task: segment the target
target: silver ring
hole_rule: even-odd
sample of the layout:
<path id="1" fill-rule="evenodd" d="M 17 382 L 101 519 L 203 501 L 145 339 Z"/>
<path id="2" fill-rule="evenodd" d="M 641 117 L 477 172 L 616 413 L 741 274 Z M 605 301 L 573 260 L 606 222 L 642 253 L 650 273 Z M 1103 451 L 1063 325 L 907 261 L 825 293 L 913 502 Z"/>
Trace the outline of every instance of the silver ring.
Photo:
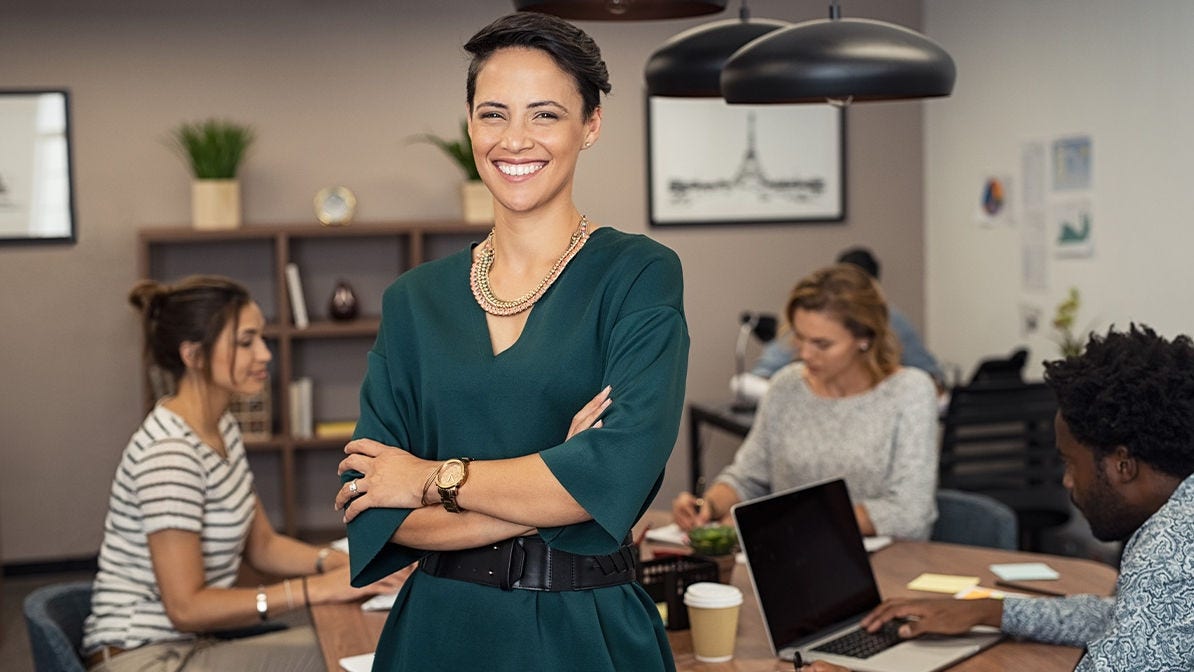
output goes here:
<path id="1" fill-rule="evenodd" d="M 359 494 L 357 484 L 357 480 L 355 479 L 349 483 L 349 489 L 351 493 L 355 494 Z"/>

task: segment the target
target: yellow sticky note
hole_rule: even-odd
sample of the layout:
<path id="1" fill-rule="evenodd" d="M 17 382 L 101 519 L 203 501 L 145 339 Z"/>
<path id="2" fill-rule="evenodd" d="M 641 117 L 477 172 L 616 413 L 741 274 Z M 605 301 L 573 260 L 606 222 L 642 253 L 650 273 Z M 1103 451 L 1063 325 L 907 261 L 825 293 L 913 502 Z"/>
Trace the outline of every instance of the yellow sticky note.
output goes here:
<path id="1" fill-rule="evenodd" d="M 974 577 L 928 573 L 923 573 L 907 585 L 907 589 L 922 591 L 954 594 L 978 584 L 980 578 Z"/>

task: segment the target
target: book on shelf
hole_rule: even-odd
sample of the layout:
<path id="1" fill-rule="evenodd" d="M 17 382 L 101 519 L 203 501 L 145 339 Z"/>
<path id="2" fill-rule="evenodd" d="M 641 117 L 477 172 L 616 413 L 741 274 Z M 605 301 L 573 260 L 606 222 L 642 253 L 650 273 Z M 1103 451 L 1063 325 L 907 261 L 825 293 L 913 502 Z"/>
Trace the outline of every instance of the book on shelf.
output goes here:
<path id="1" fill-rule="evenodd" d="M 314 430 L 315 437 L 320 438 L 335 438 L 342 437 L 346 438 L 351 437 L 355 430 L 356 420 L 339 420 L 337 421 L 323 421 L 315 423 Z"/>
<path id="2" fill-rule="evenodd" d="M 313 434 L 312 389 L 312 380 L 308 377 L 301 377 L 291 381 L 289 392 L 291 431 L 293 437 L 302 439 L 311 438 Z"/>
<path id="3" fill-rule="evenodd" d="M 291 262 L 286 265 L 285 272 L 290 300 L 294 325 L 297 329 L 303 329 L 310 325 L 299 271 L 297 264 Z"/>

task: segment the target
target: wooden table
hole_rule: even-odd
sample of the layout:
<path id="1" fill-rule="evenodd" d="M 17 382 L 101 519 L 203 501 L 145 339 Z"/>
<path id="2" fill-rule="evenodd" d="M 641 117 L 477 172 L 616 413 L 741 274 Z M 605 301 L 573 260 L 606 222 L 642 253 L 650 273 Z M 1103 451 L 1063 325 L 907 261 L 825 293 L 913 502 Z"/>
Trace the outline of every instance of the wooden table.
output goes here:
<path id="1" fill-rule="evenodd" d="M 883 597 L 911 596 L 932 597 L 927 593 L 906 590 L 906 584 L 921 573 L 927 571 L 980 577 L 982 586 L 993 587 L 995 578 L 988 568 L 991 563 L 1045 561 L 1062 575 L 1059 581 L 1037 582 L 1043 587 L 1072 594 L 1085 593 L 1109 595 L 1114 586 L 1117 572 L 1109 566 L 1089 560 L 930 542 L 904 542 L 900 541 L 871 555 L 871 562 Z M 742 589 L 746 599 L 741 613 L 735 658 L 728 663 L 710 664 L 697 662 L 693 656 L 690 631 L 669 631 L 668 635 L 679 671 L 791 672 L 791 664 L 773 657 L 745 566 L 734 567 L 732 583 Z M 387 612 L 363 612 L 357 604 L 314 606 L 311 615 L 329 672 L 337 672 L 339 658 L 373 651 Z M 1010 670 L 1032 670 L 1036 672 L 1071 671 L 1082 653 L 1076 648 L 1006 640 L 949 669 L 959 672 L 992 672 Z M 647 515 L 654 521 L 669 518 L 670 514 L 652 511 Z"/>

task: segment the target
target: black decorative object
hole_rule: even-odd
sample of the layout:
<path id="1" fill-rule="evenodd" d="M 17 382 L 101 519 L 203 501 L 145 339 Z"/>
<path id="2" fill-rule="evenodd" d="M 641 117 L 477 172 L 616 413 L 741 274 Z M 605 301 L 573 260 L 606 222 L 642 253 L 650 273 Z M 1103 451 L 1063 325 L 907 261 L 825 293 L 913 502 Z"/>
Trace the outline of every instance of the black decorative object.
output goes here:
<path id="1" fill-rule="evenodd" d="M 648 96 L 707 97 L 721 97 L 720 78 L 723 66 L 731 55 L 746 44 L 772 31 L 791 25 L 787 22 L 771 19 L 750 20 L 748 6 L 743 1 L 738 18 L 713 22 L 689 29 L 672 37 L 651 55 L 645 69 Z"/>
<path id="2" fill-rule="evenodd" d="M 956 76 L 955 64 L 949 54 L 933 40 L 911 29 L 882 21 L 841 18 L 838 0 L 832 0 L 829 19 L 804 22 L 771 32 L 745 45 L 726 61 L 720 78 L 721 92 L 727 102 L 737 104 L 842 103 L 939 97 L 951 95 Z"/>
<path id="3" fill-rule="evenodd" d="M 330 300 L 329 307 L 329 314 L 332 319 L 339 321 L 347 321 L 357 318 L 359 307 L 357 297 L 352 287 L 345 280 L 341 279 L 337 283 Z"/>

